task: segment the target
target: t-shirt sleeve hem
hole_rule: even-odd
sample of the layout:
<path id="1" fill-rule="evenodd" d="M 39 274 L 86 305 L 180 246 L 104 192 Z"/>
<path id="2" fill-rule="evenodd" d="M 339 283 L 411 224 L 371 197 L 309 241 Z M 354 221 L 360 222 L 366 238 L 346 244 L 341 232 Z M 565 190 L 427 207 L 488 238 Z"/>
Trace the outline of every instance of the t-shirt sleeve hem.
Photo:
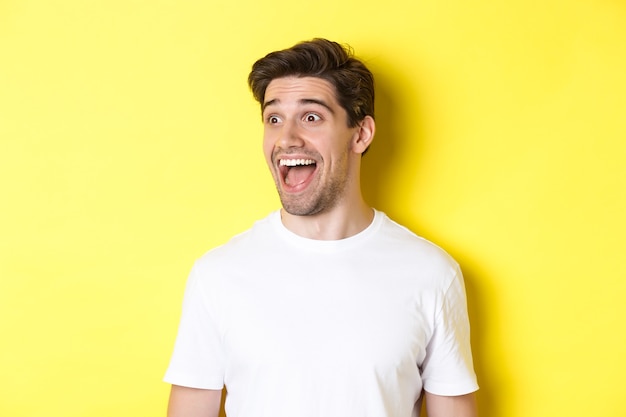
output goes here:
<path id="1" fill-rule="evenodd" d="M 425 384 L 424 389 L 427 392 L 431 394 L 443 396 L 456 396 L 468 394 L 477 391 L 479 388 L 477 382 L 469 382 L 462 384 L 457 383 L 453 384 L 437 383 L 433 383 Z"/>
<path id="2" fill-rule="evenodd" d="M 202 389 L 221 390 L 224 386 L 223 381 L 221 377 L 215 377 L 213 378 L 207 377 L 200 379 L 192 377 L 188 375 L 182 375 L 169 372 L 164 376 L 163 381 L 170 384 L 192 388 Z"/>

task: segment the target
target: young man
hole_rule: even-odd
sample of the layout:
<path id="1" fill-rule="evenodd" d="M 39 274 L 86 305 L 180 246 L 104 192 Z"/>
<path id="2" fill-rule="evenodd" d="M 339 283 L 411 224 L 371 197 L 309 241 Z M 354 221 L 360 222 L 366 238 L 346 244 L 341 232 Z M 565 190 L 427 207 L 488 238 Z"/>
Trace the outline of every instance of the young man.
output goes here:
<path id="1" fill-rule="evenodd" d="M 472 366 L 464 287 L 458 265 L 443 250 L 408 231 L 366 204 L 360 191 L 360 159 L 374 138 L 374 87 L 372 73 L 345 48 L 329 40 L 318 39 L 267 55 L 254 64 L 248 83 L 261 106 L 264 126 L 264 152 L 283 206 L 223 246 L 213 249 L 196 262 L 188 280 L 175 350 L 165 380 L 172 383 L 168 417 L 218 417 L 222 388 L 228 389 L 225 406 L 227 417 L 418 417 L 423 392 L 429 417 L 475 417 L 476 381 Z"/>

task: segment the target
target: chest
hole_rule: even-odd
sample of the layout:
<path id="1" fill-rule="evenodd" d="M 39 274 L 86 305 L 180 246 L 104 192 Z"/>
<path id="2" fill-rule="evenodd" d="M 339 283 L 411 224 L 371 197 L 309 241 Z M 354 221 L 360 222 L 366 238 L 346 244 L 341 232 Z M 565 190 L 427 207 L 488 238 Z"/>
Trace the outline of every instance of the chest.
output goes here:
<path id="1" fill-rule="evenodd" d="M 281 271 L 273 274 L 234 280 L 226 288 L 224 299 L 230 302 L 224 306 L 221 325 L 229 363 L 232 368 L 249 372 L 265 372 L 266 368 L 274 371 L 282 369 L 300 369 L 309 372 L 332 372 L 338 369 L 349 369 L 350 374 L 399 372 L 407 368 L 416 369 L 424 358 L 426 346 L 431 337 L 434 310 L 431 295 L 426 291 L 422 292 L 409 277 L 382 271 L 370 271 L 366 274 L 359 268 L 348 267 L 328 271 L 312 266 L 304 270 Z"/>

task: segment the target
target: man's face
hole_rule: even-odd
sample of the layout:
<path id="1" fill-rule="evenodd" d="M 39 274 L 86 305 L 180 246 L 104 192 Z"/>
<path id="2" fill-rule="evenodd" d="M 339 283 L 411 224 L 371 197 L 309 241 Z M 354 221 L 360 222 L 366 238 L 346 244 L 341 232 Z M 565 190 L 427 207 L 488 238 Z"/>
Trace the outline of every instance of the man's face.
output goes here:
<path id="1" fill-rule="evenodd" d="M 355 157 L 351 150 L 351 142 L 357 134 L 358 127 L 348 128 L 346 111 L 338 104 L 334 88 L 328 81 L 314 77 L 286 77 L 272 80 L 266 89 L 263 109 L 264 131 L 264 154 L 275 181 L 283 207 L 290 214 L 303 216 L 316 214 L 332 209 L 346 197 L 348 189 L 351 185 L 350 170 L 351 158 Z"/>

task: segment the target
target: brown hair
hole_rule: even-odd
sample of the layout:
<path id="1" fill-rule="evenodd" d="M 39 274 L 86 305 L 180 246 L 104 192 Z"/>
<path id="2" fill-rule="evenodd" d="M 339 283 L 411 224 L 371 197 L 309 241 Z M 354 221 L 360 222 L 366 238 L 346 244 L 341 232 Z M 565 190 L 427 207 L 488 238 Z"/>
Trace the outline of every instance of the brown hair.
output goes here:
<path id="1" fill-rule="evenodd" d="M 317 38 L 310 41 L 301 42 L 288 49 L 272 52 L 255 62 L 248 77 L 248 84 L 256 100 L 263 106 L 266 88 L 273 79 L 291 76 L 302 77 L 317 77 L 327 81 L 334 86 L 337 100 L 340 105 L 347 113 L 349 127 L 355 127 L 366 116 L 374 117 L 374 79 L 372 74 L 364 64 L 354 56 L 351 48 L 325 39 Z"/>

